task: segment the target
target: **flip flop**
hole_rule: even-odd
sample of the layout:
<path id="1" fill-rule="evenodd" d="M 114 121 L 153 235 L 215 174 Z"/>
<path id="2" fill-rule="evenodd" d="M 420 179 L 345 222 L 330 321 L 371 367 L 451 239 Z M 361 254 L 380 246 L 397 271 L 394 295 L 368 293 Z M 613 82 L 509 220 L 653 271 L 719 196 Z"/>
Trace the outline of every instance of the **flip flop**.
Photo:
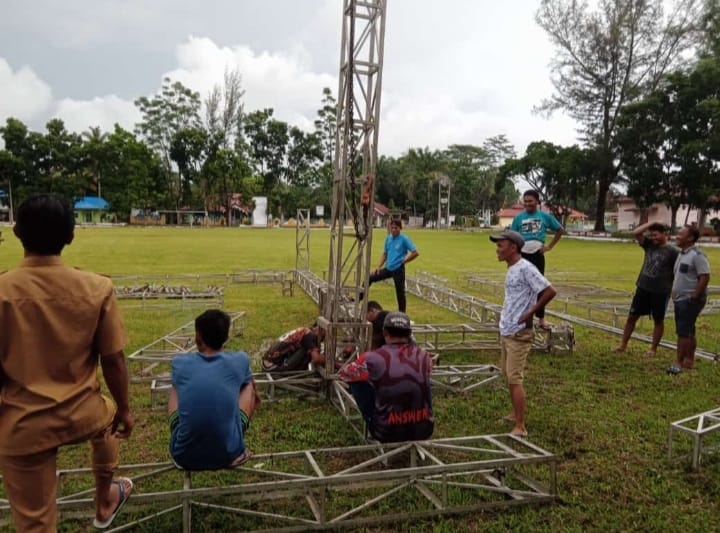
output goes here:
<path id="1" fill-rule="evenodd" d="M 529 435 L 527 431 L 523 431 L 525 432 L 510 432 L 510 435 L 521 438 L 527 438 Z"/>
<path id="2" fill-rule="evenodd" d="M 537 327 L 545 331 L 552 331 L 552 325 L 547 323 L 543 324 L 538 323 Z"/>
<path id="3" fill-rule="evenodd" d="M 133 489 L 133 483 L 131 479 L 127 478 L 118 478 L 111 483 L 118 485 L 119 493 L 119 501 L 114 511 L 106 521 L 100 522 L 96 517 L 93 522 L 93 526 L 98 529 L 107 529 L 112 523 L 130 497 Z M 126 492 L 125 486 L 123 482 L 129 482 L 129 490 Z"/>
<path id="4" fill-rule="evenodd" d="M 231 469 L 240 467 L 245 463 L 252 457 L 252 453 L 246 449 L 243 453 L 232 462 L 229 468 Z"/>
<path id="5" fill-rule="evenodd" d="M 501 422 L 510 423 L 515 423 L 515 419 L 508 415 L 504 416 L 500 419 Z"/>
<path id="6" fill-rule="evenodd" d="M 667 374 L 676 375 L 681 374 L 682 370 L 679 366 L 675 365 L 672 365 L 666 369 Z"/>

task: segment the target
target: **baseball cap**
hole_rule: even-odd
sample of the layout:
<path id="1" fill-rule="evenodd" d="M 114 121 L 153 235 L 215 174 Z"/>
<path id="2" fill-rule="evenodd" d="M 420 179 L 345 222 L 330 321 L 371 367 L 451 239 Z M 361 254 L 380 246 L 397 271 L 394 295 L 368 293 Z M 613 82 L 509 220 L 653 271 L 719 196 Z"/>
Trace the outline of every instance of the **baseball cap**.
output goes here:
<path id="1" fill-rule="evenodd" d="M 489 237 L 492 242 L 497 242 L 501 240 L 508 240 L 516 244 L 519 250 L 523 248 L 525 242 L 521 234 L 515 231 L 509 230 L 505 230 L 498 235 Z"/>
<path id="2" fill-rule="evenodd" d="M 385 318 L 383 326 L 385 328 L 392 328 L 402 330 L 411 330 L 411 322 L 409 318 L 405 313 L 397 311 L 392 311 L 394 312 L 389 312 Z"/>

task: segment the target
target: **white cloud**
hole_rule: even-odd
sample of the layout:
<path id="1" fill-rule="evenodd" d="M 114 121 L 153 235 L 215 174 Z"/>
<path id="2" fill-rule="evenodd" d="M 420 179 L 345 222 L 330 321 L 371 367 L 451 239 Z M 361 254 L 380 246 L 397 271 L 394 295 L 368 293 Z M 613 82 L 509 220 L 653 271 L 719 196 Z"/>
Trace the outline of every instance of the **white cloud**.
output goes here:
<path id="1" fill-rule="evenodd" d="M 4 124 L 7 118 L 13 117 L 25 122 L 31 121 L 45 114 L 50 109 L 52 102 L 52 89 L 28 67 L 23 67 L 15 72 L 4 58 L 0 58 L 0 124 Z"/>
<path id="2" fill-rule="evenodd" d="M 461 0 L 405 0 L 388 5 L 379 145 L 382 154 L 399 155 L 411 147 L 443 148 L 456 143 L 480 145 L 488 137 L 505 133 L 520 154 L 531 141 L 543 139 L 562 144 L 576 143 L 573 121 L 561 115 L 548 120 L 532 114 L 531 108 L 553 93 L 547 67 L 553 48 L 533 19 L 537 0 L 515 0 L 511 3 Z M 288 0 L 228 2 L 224 0 L 209 0 L 206 6 L 184 0 L 143 3 L 139 0 L 109 0 L 100 4 L 87 0 L 78 0 L 81 7 L 55 17 L 58 7 L 47 1 L 47 15 L 36 19 L 20 0 L 13 0 L 12 22 L 0 22 L 0 29 L 17 30 L 27 26 L 34 36 L 49 35 L 50 49 L 64 41 L 70 69 L 73 46 L 108 54 L 122 54 L 124 65 L 138 53 L 174 50 L 175 56 L 155 69 L 155 84 L 142 84 L 159 88 L 163 77 L 168 76 L 199 92 L 203 100 L 214 85 L 222 83 L 225 70 L 237 68 L 242 74 L 246 112 L 272 106 L 277 118 L 311 131 L 325 86 L 337 91 L 341 19 L 340 4 L 337 0 Z M 94 124 L 109 130 L 116 121 L 129 130 L 141 117 L 132 102 L 114 95 L 134 94 L 119 87 L 124 77 L 113 76 L 114 84 L 97 91 L 108 95 L 83 99 L 70 91 L 68 97 L 53 103 L 50 88 L 29 71 L 14 72 L 0 62 L 0 119 L 7 108 L 21 109 L 41 127 L 55 112 L 71 130 L 83 131 Z M 46 91 L 43 99 L 26 90 L 19 79 L 27 75 Z M 165 16 L 146 16 L 171 6 Z M 10 87 L 16 87 L 16 97 L 6 95 Z M 68 72 L 69 79 L 82 81 L 82 77 Z M 101 63 L 112 68 L 112 56 Z M 89 16 L 98 22 L 88 29 Z M 180 37 L 191 32 L 198 36 Z"/>
<path id="3" fill-rule="evenodd" d="M 242 84 L 245 91 L 244 102 L 246 111 L 273 107 L 275 117 L 305 129 L 310 129 L 320 104 L 323 87 L 331 87 L 335 92 L 337 83 L 334 75 L 312 72 L 307 51 L 299 45 L 288 51 L 282 52 L 254 51 L 248 46 L 220 47 L 208 38 L 189 37 L 187 41 L 178 47 L 177 56 L 178 67 L 164 75 L 199 92 L 203 100 L 215 84 L 221 84 L 226 69 L 238 69 L 242 75 Z"/>
<path id="4" fill-rule="evenodd" d="M 97 97 L 90 100 L 81 100 L 63 99 L 56 104 L 55 116 L 63 120 L 68 131 L 82 132 L 96 126 L 103 131 L 112 132 L 116 123 L 127 130 L 132 131 L 135 124 L 140 120 L 141 116 L 139 112 L 132 102 L 120 98 L 114 95 L 110 95 L 102 97 Z"/>

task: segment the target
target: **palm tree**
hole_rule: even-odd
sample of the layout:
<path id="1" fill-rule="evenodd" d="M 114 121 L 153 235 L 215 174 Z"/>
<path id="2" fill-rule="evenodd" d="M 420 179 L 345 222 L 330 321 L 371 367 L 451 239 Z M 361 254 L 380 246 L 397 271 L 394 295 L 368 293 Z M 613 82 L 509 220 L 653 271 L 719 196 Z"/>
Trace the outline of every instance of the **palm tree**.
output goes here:
<path id="1" fill-rule="evenodd" d="M 89 160 L 89 164 L 92 182 L 96 189 L 98 198 L 102 198 L 101 189 L 101 176 L 100 167 L 104 145 L 109 136 L 107 132 L 102 132 L 99 126 L 89 127 L 89 130 L 82 133 L 81 137 L 85 140 L 85 147 L 87 156 Z"/>

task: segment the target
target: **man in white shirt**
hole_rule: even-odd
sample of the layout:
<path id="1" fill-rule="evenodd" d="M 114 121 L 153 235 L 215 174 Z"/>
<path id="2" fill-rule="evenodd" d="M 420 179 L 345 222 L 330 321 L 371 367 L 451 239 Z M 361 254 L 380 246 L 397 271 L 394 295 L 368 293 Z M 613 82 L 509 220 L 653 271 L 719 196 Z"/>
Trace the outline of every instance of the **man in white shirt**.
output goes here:
<path id="1" fill-rule="evenodd" d="M 497 236 L 490 236 L 490 240 L 496 243 L 496 253 L 499 261 L 506 261 L 508 268 L 505 283 L 505 296 L 499 324 L 501 339 L 501 357 L 500 368 L 507 381 L 512 405 L 512 413 L 504 418 L 507 422 L 512 422 L 514 426 L 510 433 L 524 438 L 528 435 L 525 422 L 526 397 L 523 384 L 526 361 L 532 346 L 533 335 L 533 316 L 540 308 L 544 308 L 557 293 L 550 283 L 532 263 L 521 257 L 521 250 L 524 245 L 524 238 L 517 232 L 509 230 L 501 233 Z"/>

